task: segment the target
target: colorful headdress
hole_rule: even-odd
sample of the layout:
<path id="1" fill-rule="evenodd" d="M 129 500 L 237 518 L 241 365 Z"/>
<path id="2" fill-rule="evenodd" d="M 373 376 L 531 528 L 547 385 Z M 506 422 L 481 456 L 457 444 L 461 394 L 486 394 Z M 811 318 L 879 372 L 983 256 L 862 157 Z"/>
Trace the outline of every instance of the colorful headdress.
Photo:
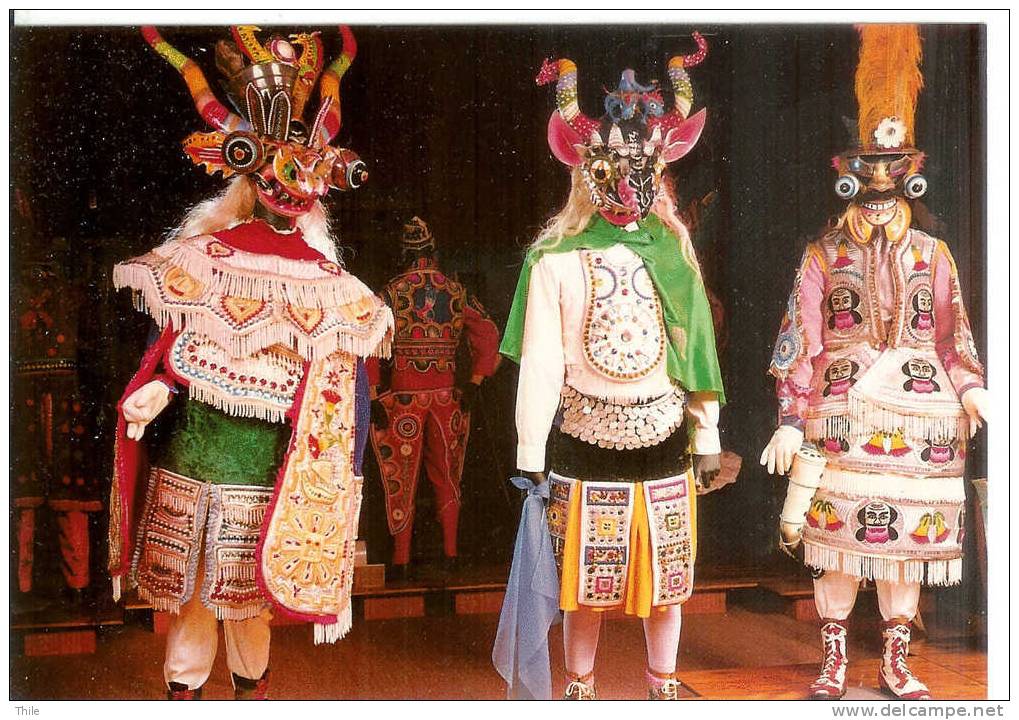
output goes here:
<path id="1" fill-rule="evenodd" d="M 552 113 L 548 126 L 548 143 L 555 157 L 568 166 L 580 168 L 592 193 L 592 200 L 610 222 L 622 224 L 646 215 L 657 194 L 659 178 L 665 164 L 679 159 L 694 147 L 703 129 L 706 113 L 704 108 L 690 117 L 694 91 L 686 70 L 702 62 L 707 53 L 707 43 L 699 32 L 693 32 L 698 51 L 688 55 L 677 55 L 669 61 L 668 72 L 674 96 L 673 107 L 667 110 L 662 93 L 656 82 L 646 85 L 638 83 L 633 69 L 623 70 L 617 90 L 607 93 L 604 103 L 606 113 L 597 121 L 582 113 L 578 103 L 577 66 L 569 59 L 546 60 L 536 78 L 539 86 L 555 81 L 557 110 Z"/>
<path id="2" fill-rule="evenodd" d="M 425 251 L 430 250 L 434 251 L 436 247 L 436 243 L 433 235 L 425 222 L 417 216 L 413 216 L 403 227 L 403 232 L 401 240 L 401 245 L 404 250 L 413 251 Z"/>
<path id="3" fill-rule="evenodd" d="M 918 27 L 914 25 L 862 25 L 859 30 L 861 44 L 855 79 L 855 91 L 859 108 L 858 124 L 859 144 L 861 148 L 878 153 L 907 151 L 915 147 L 914 130 L 915 111 L 919 92 L 923 85 L 923 77 L 920 70 L 921 45 Z"/>
<path id="4" fill-rule="evenodd" d="M 862 25 L 858 27 L 860 42 L 859 58 L 855 76 L 855 90 L 859 111 L 855 132 L 857 145 L 833 158 L 833 165 L 839 173 L 835 188 L 840 198 L 851 199 L 865 191 L 890 193 L 894 189 L 911 200 L 926 193 L 927 181 L 920 173 L 925 155 L 915 147 L 914 126 L 917 101 L 923 81 L 920 65 L 922 55 L 919 31 L 917 25 L 895 25 Z"/>
<path id="5" fill-rule="evenodd" d="M 341 127 L 340 80 L 356 56 L 356 43 L 349 26 L 340 27 L 344 52 L 323 71 L 322 43 L 317 32 L 290 35 L 288 40 L 274 35 L 265 46 L 256 38 L 257 26 L 233 26 L 233 41 L 220 40 L 216 48 L 216 65 L 225 78 L 228 95 L 238 114 L 217 99 L 199 66 L 164 40 L 154 26 L 142 27 L 143 38 L 181 74 L 188 86 L 200 115 L 215 131 L 194 133 L 183 142 L 187 155 L 210 174 L 220 172 L 225 176 L 255 173 L 272 163 L 275 178 L 299 197 L 324 195 L 330 186 L 343 190 L 357 188 L 368 178 L 365 166 L 353 151 L 329 146 Z M 305 124 L 303 112 L 317 80 L 320 102 L 310 125 Z"/>

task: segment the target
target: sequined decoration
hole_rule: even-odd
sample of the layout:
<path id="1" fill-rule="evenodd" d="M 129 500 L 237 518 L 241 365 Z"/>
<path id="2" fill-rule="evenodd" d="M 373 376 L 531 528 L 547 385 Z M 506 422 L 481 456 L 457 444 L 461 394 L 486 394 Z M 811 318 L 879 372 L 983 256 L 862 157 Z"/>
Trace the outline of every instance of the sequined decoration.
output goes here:
<path id="1" fill-rule="evenodd" d="M 579 603 L 590 606 L 610 606 L 618 604 L 623 598 L 626 581 L 626 573 L 630 552 L 630 535 L 634 498 L 634 486 L 629 483 L 584 483 L 581 487 L 582 495 L 580 564 Z"/>
<path id="2" fill-rule="evenodd" d="M 672 604 L 685 601 L 692 591 L 694 559 L 693 555 L 689 487 L 687 474 L 643 483 L 644 499 L 647 503 L 653 558 L 653 574 L 655 593 L 654 605 Z"/>
<path id="3" fill-rule="evenodd" d="M 610 379 L 629 381 L 640 379 L 650 374 L 664 358 L 666 338 L 659 299 L 642 260 L 635 256 L 628 262 L 621 264 L 611 263 L 606 254 L 593 251 L 581 251 L 586 271 L 588 297 L 583 336 L 585 357 L 594 370 Z"/>
<path id="4" fill-rule="evenodd" d="M 193 593 L 208 498 L 206 484 L 159 468 L 153 468 L 149 476 L 147 497 L 139 532 L 139 541 L 135 552 L 132 575 L 137 583 L 139 597 L 151 603 L 154 610 L 177 612 L 182 604 L 187 602 Z"/>
<path id="5" fill-rule="evenodd" d="M 564 433 L 583 441 L 603 448 L 620 449 L 630 449 L 654 446 L 664 441 L 683 423 L 685 395 L 678 386 L 671 392 L 645 402 L 626 404 L 586 395 L 567 385 L 562 389 L 562 420 L 560 428 Z"/>

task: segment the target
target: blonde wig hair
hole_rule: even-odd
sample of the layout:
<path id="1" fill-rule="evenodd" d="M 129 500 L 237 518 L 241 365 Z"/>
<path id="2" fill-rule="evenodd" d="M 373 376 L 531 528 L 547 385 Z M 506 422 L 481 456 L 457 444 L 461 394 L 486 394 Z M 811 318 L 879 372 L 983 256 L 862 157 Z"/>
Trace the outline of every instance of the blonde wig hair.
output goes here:
<path id="1" fill-rule="evenodd" d="M 181 239 L 228 229 L 252 217 L 257 199 L 253 182 L 249 178 L 238 176 L 233 179 L 222 192 L 191 207 L 185 214 L 180 224 L 168 233 L 167 239 Z M 301 231 L 306 244 L 334 262 L 341 262 L 337 250 L 337 241 L 331 231 L 329 218 L 321 201 L 316 201 L 310 211 L 297 218 L 297 226 Z"/>
<path id="2" fill-rule="evenodd" d="M 566 205 L 544 225 L 533 245 L 548 250 L 553 249 L 565 238 L 580 234 L 586 227 L 597 209 L 590 197 L 590 192 L 585 183 L 580 168 L 576 167 L 571 172 L 571 190 Z M 668 175 L 663 174 L 660 189 L 651 210 L 678 239 L 680 252 L 694 270 L 700 275 L 700 267 L 687 229 L 680 219 L 677 212 L 673 184 Z"/>

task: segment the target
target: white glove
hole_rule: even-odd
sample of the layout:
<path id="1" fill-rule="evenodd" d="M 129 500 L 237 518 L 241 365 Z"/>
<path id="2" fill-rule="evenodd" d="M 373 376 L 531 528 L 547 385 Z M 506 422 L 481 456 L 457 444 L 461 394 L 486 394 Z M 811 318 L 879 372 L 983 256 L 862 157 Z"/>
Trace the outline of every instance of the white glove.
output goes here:
<path id="1" fill-rule="evenodd" d="M 961 399 L 962 404 L 970 420 L 970 437 L 973 437 L 976 433 L 988 419 L 989 409 L 989 399 L 988 392 L 985 388 L 979 387 L 973 387 L 966 391 L 963 395 Z"/>
<path id="2" fill-rule="evenodd" d="M 144 385 L 129 396 L 123 404 L 122 409 L 127 424 L 127 438 L 139 441 L 143 436 L 145 427 L 149 423 L 164 410 L 169 403 L 171 393 L 167 385 L 160 381 L 154 380 Z"/>
<path id="3" fill-rule="evenodd" d="M 760 464 L 767 466 L 769 474 L 777 474 L 784 475 L 789 471 L 796 453 L 802 445 L 804 432 L 794 427 L 787 425 L 781 425 L 774 433 L 768 445 L 763 452 L 760 459 Z"/>

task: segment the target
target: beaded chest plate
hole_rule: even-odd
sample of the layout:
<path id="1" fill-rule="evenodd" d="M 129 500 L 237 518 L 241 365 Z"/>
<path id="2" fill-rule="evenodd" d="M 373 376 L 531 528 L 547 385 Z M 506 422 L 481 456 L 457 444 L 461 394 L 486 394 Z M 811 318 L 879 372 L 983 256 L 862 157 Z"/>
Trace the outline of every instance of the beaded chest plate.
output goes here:
<path id="1" fill-rule="evenodd" d="M 606 253 L 587 250 L 580 252 L 586 273 L 587 303 L 585 314 L 583 342 L 585 356 L 590 366 L 601 375 L 617 381 L 633 381 L 648 376 L 664 358 L 666 338 L 659 299 L 642 260 L 635 255 L 621 263 L 611 261 Z"/>

